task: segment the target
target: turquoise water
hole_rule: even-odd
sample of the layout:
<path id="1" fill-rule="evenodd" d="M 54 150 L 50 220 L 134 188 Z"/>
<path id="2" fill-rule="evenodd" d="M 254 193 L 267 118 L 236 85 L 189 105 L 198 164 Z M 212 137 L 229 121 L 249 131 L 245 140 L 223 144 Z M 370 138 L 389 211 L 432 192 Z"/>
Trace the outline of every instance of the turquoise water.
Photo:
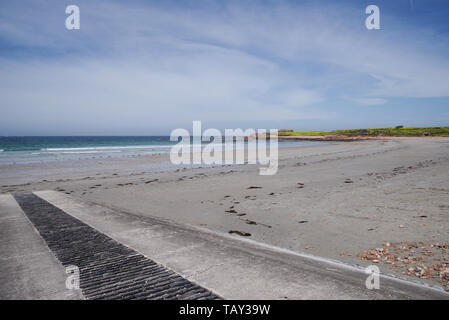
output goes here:
<path id="1" fill-rule="evenodd" d="M 50 137 L 0 137 L 0 164 L 28 163 L 45 162 L 55 160 L 72 160 L 88 158 L 101 158 L 108 157 L 146 155 L 169 153 L 172 146 L 178 143 L 169 141 L 169 136 L 163 136 L 86 136 L 78 137 L 70 136 L 62 137 L 52 136 Z M 279 141 L 279 147 L 306 146 L 310 145 L 323 144 L 319 142 L 297 141 Z"/>
<path id="2" fill-rule="evenodd" d="M 175 144 L 169 141 L 169 137 L 159 136 L 152 136 L 144 137 L 140 136 L 136 137 L 129 136 L 115 137 L 107 136 L 103 137 L 99 136 L 94 136 L 72 137 L 74 136 L 60 137 L 53 136 L 49 137 L 0 137 L 0 148 L 3 152 L 14 151 L 74 151 L 82 149 L 87 151 L 96 149 L 99 150 L 114 147 L 124 147 L 165 146 Z"/>

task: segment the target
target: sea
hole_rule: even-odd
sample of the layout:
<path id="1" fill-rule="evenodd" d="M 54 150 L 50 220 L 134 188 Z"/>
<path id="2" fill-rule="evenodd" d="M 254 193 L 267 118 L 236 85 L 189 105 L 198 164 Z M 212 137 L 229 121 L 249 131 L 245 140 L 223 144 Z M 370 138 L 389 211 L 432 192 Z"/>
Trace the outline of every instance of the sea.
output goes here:
<path id="1" fill-rule="evenodd" d="M 52 161 L 69 160 L 75 160 L 93 158 L 101 158 L 124 157 L 147 155 L 152 155 L 169 153 L 173 145 L 177 144 L 177 141 L 170 141 L 170 136 L 25 136 L 21 137 L 16 136 L 12 137 L 0 137 L 0 165 L 5 164 L 17 164 L 40 163 Z M 278 141 L 279 148 L 299 146 L 306 146 L 322 144 L 324 142 L 298 141 Z M 240 143 L 243 147 L 244 142 L 236 142 L 236 144 Z M 207 144 L 203 142 L 203 146 Z"/>

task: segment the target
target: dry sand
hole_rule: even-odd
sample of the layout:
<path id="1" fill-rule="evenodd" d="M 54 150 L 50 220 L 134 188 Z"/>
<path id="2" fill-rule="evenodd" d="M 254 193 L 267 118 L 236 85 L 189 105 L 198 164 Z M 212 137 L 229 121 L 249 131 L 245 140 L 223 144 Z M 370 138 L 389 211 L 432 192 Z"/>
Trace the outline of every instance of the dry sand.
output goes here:
<path id="1" fill-rule="evenodd" d="M 377 264 L 382 272 L 400 275 L 419 272 L 407 270 L 421 265 L 440 268 L 449 263 L 449 250 L 445 246 L 449 241 L 449 139 L 387 139 L 334 143 L 322 146 L 286 148 L 280 150 L 279 172 L 273 176 L 259 176 L 257 165 L 245 165 L 190 168 L 171 168 L 167 155 L 114 159 L 96 159 L 46 164 L 0 166 L 0 193 L 53 189 L 134 214 L 157 216 L 226 232 L 233 231 L 237 235 L 246 235 L 255 240 L 282 247 L 361 265 Z M 442 285 L 438 270 L 434 270 L 434 277 L 429 279 L 426 273 L 419 281 Z M 383 247 L 386 251 L 366 251 Z M 396 263 L 392 268 L 388 256 Z"/>

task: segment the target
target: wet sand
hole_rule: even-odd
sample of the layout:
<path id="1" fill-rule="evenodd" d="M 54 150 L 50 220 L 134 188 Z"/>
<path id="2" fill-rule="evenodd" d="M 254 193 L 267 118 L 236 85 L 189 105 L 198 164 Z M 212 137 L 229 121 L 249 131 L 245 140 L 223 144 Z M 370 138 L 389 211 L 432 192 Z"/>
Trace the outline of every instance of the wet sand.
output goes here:
<path id="1" fill-rule="evenodd" d="M 42 190 L 55 190 L 138 215 L 155 216 L 226 232 L 282 247 L 361 265 L 377 264 L 382 272 L 405 276 L 436 285 L 446 285 L 441 268 L 449 268 L 449 251 L 446 245 L 449 241 L 449 139 L 385 139 L 334 143 L 322 146 L 285 148 L 280 150 L 279 170 L 275 176 L 259 176 L 258 165 L 219 166 L 194 168 L 172 167 L 168 161 L 168 155 L 148 156 L 118 159 L 97 159 L 41 164 L 0 166 L 0 193 Z M 408 270 L 421 265 L 439 268 L 432 273 L 420 275 Z M 394 267 L 388 259 L 395 261 Z"/>

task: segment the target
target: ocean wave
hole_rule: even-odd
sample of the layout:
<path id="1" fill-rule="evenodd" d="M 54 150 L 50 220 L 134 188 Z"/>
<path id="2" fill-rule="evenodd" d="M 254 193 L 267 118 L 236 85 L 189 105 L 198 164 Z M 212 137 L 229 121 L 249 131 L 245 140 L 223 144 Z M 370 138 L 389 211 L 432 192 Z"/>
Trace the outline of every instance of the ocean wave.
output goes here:
<path id="1" fill-rule="evenodd" d="M 0 148 L 0 152 L 3 152 L 5 150 L 1 149 Z"/>
<path id="2" fill-rule="evenodd" d="M 69 151 L 51 152 L 36 152 L 30 153 L 33 155 L 42 155 L 61 154 L 93 154 L 104 153 L 104 151 L 97 151 L 94 150 L 90 151 Z M 108 151 L 108 153 L 119 153 L 122 151 Z"/>
<path id="3" fill-rule="evenodd" d="M 137 145 L 135 146 L 113 146 L 91 147 L 80 147 L 58 148 L 42 148 L 41 151 L 54 152 L 64 152 L 71 151 L 69 152 L 78 151 L 104 151 L 111 150 L 134 149 L 164 149 L 173 147 L 170 145 Z"/>

